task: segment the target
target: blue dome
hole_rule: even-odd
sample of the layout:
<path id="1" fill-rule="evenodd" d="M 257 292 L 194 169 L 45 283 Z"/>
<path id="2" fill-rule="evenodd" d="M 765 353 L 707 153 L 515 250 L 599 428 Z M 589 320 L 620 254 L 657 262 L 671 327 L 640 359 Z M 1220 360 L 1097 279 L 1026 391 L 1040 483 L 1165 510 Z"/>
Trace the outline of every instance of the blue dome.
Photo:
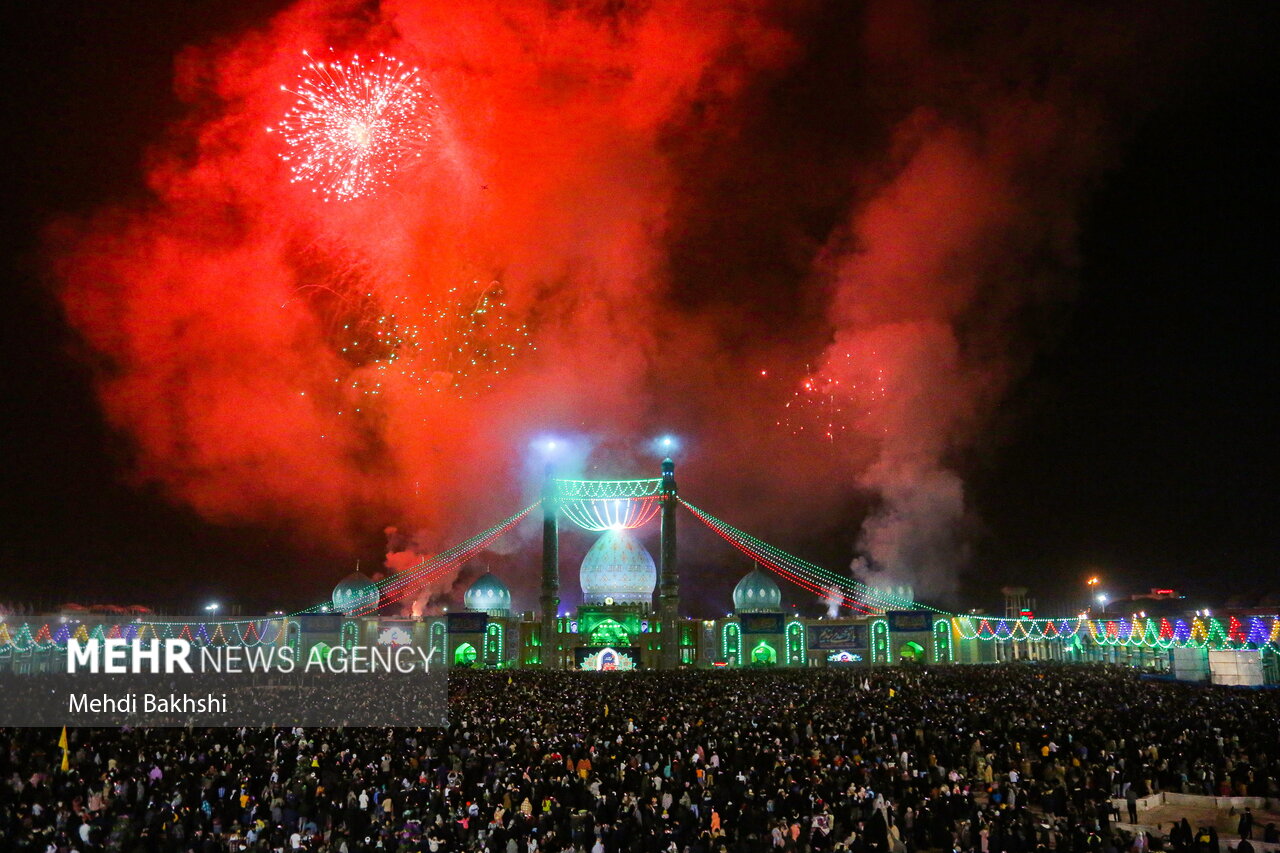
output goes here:
<path id="1" fill-rule="evenodd" d="M 653 559 L 644 547 L 626 530 L 609 530 L 602 535 L 587 553 L 581 565 L 580 582 L 585 604 L 651 604 L 657 580 L 657 571 Z"/>
<path id="2" fill-rule="evenodd" d="M 367 613 L 377 607 L 380 599 L 380 593 L 375 583 L 358 571 L 346 577 L 336 585 L 331 596 L 334 610 L 349 616 Z"/>
<path id="3" fill-rule="evenodd" d="M 738 613 L 761 612 L 776 612 L 781 610 L 781 592 L 775 581 L 757 566 L 742 578 L 735 587 L 733 594 L 734 611 Z"/>
<path id="4" fill-rule="evenodd" d="M 512 601 L 510 592 L 506 585 L 494 575 L 487 573 L 477 579 L 467 590 L 464 595 L 464 606 L 467 610 L 483 611 L 495 616 L 503 616 L 510 615 Z"/>

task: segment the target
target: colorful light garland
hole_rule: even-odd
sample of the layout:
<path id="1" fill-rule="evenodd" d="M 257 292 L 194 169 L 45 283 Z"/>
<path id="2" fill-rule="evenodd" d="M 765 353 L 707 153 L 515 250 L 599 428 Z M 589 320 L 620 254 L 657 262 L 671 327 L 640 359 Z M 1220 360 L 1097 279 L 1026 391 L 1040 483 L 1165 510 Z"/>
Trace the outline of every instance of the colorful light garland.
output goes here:
<path id="1" fill-rule="evenodd" d="M 1071 619 L 1001 619 L 993 617 L 956 616 L 953 621 L 960 638 L 967 640 L 1002 641 L 1073 641 L 1086 640 L 1098 646 L 1139 647 L 1165 650 L 1175 648 L 1258 649 L 1270 647 L 1280 650 L 1280 617 L 1249 617 L 1246 621 L 1232 616 L 1225 623 L 1220 619 L 1196 616 L 1191 619 L 1144 617 L 1110 620 L 1092 620 L 1082 617 Z"/>
<path id="2" fill-rule="evenodd" d="M 890 609 L 928 609 L 939 615 L 933 625 L 935 659 L 954 659 L 950 630 L 966 641 L 1047 641 L 1149 649 L 1194 648 L 1280 651 L 1280 616 L 1230 617 L 1226 620 L 1197 616 L 1192 619 L 1144 617 L 1111 620 L 1069 619 L 1010 619 L 952 614 L 884 592 L 789 555 L 681 500 L 692 514 L 745 555 L 797 585 L 823 597 L 837 596 L 842 605 L 867 615 Z M 83 643 L 91 639 L 185 639 L 198 644 L 254 646 L 298 642 L 300 625 L 296 617 L 330 611 L 329 601 L 292 613 L 257 619 L 214 622 L 176 622 L 142 621 L 89 625 L 74 620 L 56 625 L 0 622 L 0 656 L 23 655 L 64 647 L 71 637 Z M 557 494 L 565 500 L 566 514 L 578 524 L 622 523 L 637 526 L 651 519 L 661 505 L 661 479 L 601 481 L 555 480 Z M 479 553 L 536 509 L 540 500 L 478 535 L 377 583 L 378 601 L 353 616 L 364 616 L 400 600 Z M 889 630 L 885 619 L 876 619 L 871 626 L 873 661 L 888 662 Z M 735 622 L 724 625 L 721 648 L 741 647 L 740 629 Z M 620 506 L 611 515 L 608 504 L 626 504 L 625 512 Z M 600 516 L 588 507 L 601 503 Z"/>
<path id="3" fill-rule="evenodd" d="M 141 621 L 113 624 L 99 624 L 90 629 L 84 624 L 64 623 L 54 629 L 47 623 L 34 631 L 26 622 L 13 629 L 8 623 L 0 622 L 0 656 L 15 653 L 24 654 L 64 647 L 71 636 L 83 643 L 91 639 L 184 639 L 199 645 L 275 645 L 286 635 L 289 625 L 297 626 L 296 616 L 327 612 L 332 605 L 322 602 L 289 614 L 261 619 L 212 622 L 165 622 Z M 498 524 L 450 549 L 377 583 L 379 595 L 377 604 L 352 615 L 363 616 L 397 601 L 449 570 L 461 565 L 517 524 L 538 506 L 537 502 Z"/>
<path id="4" fill-rule="evenodd" d="M 716 518 L 681 499 L 681 503 L 701 521 L 740 551 L 786 579 L 820 596 L 837 596 L 841 605 L 865 613 L 877 612 L 889 609 L 926 609 L 942 615 L 950 615 L 943 611 L 875 588 L 827 570 L 782 551 Z"/>
<path id="5" fill-rule="evenodd" d="M 450 549 L 423 561 L 376 584 L 379 594 L 377 601 L 352 614 L 354 616 L 363 616 L 387 606 L 416 591 L 443 573 L 458 567 L 486 548 L 495 540 L 507 532 L 535 509 L 542 501 L 538 501 L 489 529 L 466 540 Z"/>

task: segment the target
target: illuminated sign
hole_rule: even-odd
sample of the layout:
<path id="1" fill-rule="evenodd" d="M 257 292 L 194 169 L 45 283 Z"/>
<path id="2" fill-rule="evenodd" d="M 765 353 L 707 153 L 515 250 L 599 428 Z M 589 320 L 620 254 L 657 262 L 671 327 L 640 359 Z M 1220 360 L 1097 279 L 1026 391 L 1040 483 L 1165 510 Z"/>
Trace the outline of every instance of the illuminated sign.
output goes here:
<path id="1" fill-rule="evenodd" d="M 808 647 L 812 649 L 864 649 L 868 647 L 868 633 L 866 624 L 826 625 L 812 625 L 808 625 Z"/>
<path id="2" fill-rule="evenodd" d="M 890 611 L 886 612 L 890 630 L 896 632 L 927 632 L 931 630 L 932 624 L 932 615 L 929 611 L 914 610 L 910 611 Z"/>
<path id="3" fill-rule="evenodd" d="M 743 634 L 780 634 L 783 630 L 783 614 L 777 613 L 756 613 L 752 614 L 742 614 L 738 617 Z"/>
<path id="4" fill-rule="evenodd" d="M 483 612 L 464 611 L 447 613 L 448 629 L 449 634 L 466 633 L 482 633 L 486 630 L 488 622 L 488 615 Z"/>
<path id="5" fill-rule="evenodd" d="M 835 663 L 857 663 L 863 661 L 862 655 L 845 650 L 841 650 L 832 653 L 827 656 L 828 662 Z"/>
<path id="6" fill-rule="evenodd" d="M 344 618 L 341 614 L 331 613 L 329 614 L 301 614 L 297 617 L 302 631 L 308 633 L 336 633 L 340 630 Z"/>
<path id="7" fill-rule="evenodd" d="M 380 631 L 378 635 L 377 642 L 382 645 L 390 645 L 394 646 L 407 645 L 411 644 L 412 640 L 411 632 L 400 626 L 394 625 Z"/>
<path id="8" fill-rule="evenodd" d="M 628 671 L 636 669 L 640 651 L 638 647 L 630 646 L 622 646 L 616 647 L 609 646 L 605 647 L 575 647 L 575 657 L 577 668 L 582 671 Z"/>

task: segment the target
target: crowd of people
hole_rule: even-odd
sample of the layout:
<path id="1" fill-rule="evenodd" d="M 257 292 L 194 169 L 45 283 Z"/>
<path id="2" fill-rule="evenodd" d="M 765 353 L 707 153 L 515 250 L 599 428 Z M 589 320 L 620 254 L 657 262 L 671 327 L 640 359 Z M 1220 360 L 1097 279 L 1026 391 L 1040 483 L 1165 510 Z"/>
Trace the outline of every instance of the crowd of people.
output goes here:
<path id="1" fill-rule="evenodd" d="M 1280 797 L 1280 692 L 1178 685 L 1114 666 L 1019 665 L 861 670 L 698 671 L 663 673 L 458 672 L 450 675 L 449 724 L 446 728 L 70 729 L 66 772 L 57 728 L 0 731 L 0 848 L 24 851 L 402 851 L 522 853 L 711 853 L 734 851 L 905 853 L 927 851 L 1104 853 L 1169 849 L 1179 853 L 1218 853 L 1217 832 L 1182 821 L 1161 832 L 1118 833 L 1111 803 L 1162 791 Z M 1256 841 L 1275 837 L 1275 826 L 1248 827 Z"/>

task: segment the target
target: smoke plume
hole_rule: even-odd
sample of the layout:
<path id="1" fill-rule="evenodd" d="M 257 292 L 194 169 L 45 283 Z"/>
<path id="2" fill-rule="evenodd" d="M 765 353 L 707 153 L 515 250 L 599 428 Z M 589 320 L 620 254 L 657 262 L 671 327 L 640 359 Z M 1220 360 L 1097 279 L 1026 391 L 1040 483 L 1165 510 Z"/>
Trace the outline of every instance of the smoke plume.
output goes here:
<path id="1" fill-rule="evenodd" d="M 1048 6 L 1035 16 L 996 13 L 986 28 L 973 30 L 947 10 L 912 4 L 881 4 L 870 14 L 864 42 L 873 73 L 903 90 L 902 115 L 891 127 L 885 154 L 861 174 L 862 196 L 829 243 L 824 261 L 831 273 L 833 340 L 825 355 L 826 371 L 852 386 L 872 389 L 855 421 L 871 457 L 856 470 L 855 480 L 874 500 L 856 543 L 875 582 L 906 583 L 933 595 L 954 593 L 959 569 L 965 564 L 972 513 L 962 477 L 966 452 L 1034 354 L 1036 337 L 1048 333 L 1074 289 L 1078 220 L 1085 195 L 1110 159 L 1125 125 L 1113 114 L 1140 83 L 1118 79 L 1137 23 L 1107 14 L 1077 18 L 1068 10 Z"/>

